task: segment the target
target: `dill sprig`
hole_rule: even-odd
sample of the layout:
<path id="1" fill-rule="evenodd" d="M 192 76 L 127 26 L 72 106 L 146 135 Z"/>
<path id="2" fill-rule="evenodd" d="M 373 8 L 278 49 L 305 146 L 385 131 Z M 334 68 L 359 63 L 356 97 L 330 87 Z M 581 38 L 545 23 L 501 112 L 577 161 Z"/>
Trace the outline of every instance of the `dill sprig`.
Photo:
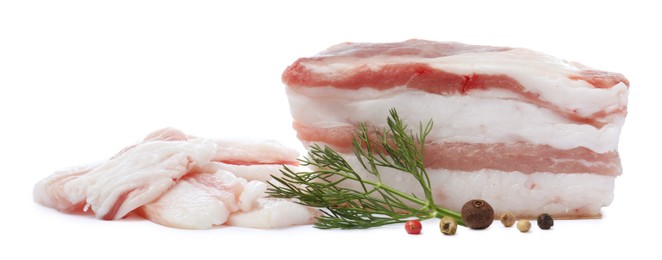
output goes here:
<path id="1" fill-rule="evenodd" d="M 364 123 L 360 124 L 353 138 L 353 151 L 364 170 L 371 174 L 375 178 L 368 179 L 362 178 L 340 154 L 328 147 L 322 147 L 315 144 L 310 147 L 308 156 L 300 160 L 303 166 L 309 166 L 315 171 L 305 172 L 296 172 L 286 166 L 281 171 L 283 177 L 271 176 L 275 179 L 269 183 L 268 195 L 275 198 L 287 198 L 306 206 L 321 208 L 322 215 L 317 218 L 315 227 L 323 229 L 360 229 L 405 222 L 414 218 L 420 219 L 439 218 L 446 216 L 454 218 L 458 224 L 463 224 L 459 213 L 438 206 L 434 203 L 430 180 L 423 164 L 425 139 L 430 132 L 433 124 L 431 120 L 425 125 L 420 122 L 418 135 L 414 135 L 399 117 L 395 109 L 391 109 L 387 119 L 388 127 L 381 131 L 373 129 L 372 134 Z M 413 176 L 420 185 L 424 198 L 400 191 L 382 182 L 379 168 L 391 168 Z M 353 189 L 347 187 L 360 187 Z"/>

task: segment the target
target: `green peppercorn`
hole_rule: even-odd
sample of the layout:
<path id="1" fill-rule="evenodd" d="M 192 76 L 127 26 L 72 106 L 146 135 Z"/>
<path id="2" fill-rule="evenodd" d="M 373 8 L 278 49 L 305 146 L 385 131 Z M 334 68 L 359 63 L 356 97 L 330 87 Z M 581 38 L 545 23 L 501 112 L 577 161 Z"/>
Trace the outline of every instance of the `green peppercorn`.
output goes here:
<path id="1" fill-rule="evenodd" d="M 517 223 L 517 227 L 520 232 L 524 233 L 529 231 L 531 227 L 531 223 L 527 220 L 519 220 Z"/>
<path id="2" fill-rule="evenodd" d="M 546 213 L 542 213 L 544 214 L 540 214 L 537 219 L 537 224 L 541 229 L 546 230 L 550 229 L 554 224 L 554 221 L 551 215 Z"/>
<path id="3" fill-rule="evenodd" d="M 440 229 L 443 234 L 448 235 L 455 235 L 457 229 L 457 225 L 456 220 L 450 217 L 443 217 L 440 221 Z"/>
<path id="4" fill-rule="evenodd" d="M 461 210 L 461 217 L 466 226 L 473 229 L 484 229 L 490 226 L 494 220 L 494 211 L 490 204 L 483 200 L 470 200 L 464 204 Z"/>
<path id="5" fill-rule="evenodd" d="M 512 227 L 516 220 L 516 216 L 513 213 L 509 212 L 505 212 L 500 216 L 500 220 L 502 224 L 506 227 Z"/>

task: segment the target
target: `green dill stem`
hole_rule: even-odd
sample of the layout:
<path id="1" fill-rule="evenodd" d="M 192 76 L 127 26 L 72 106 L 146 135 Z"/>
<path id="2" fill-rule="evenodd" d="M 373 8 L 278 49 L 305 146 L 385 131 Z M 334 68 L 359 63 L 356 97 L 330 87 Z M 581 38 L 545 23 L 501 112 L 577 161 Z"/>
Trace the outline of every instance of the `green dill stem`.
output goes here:
<path id="1" fill-rule="evenodd" d="M 341 155 L 329 147 L 311 146 L 308 156 L 301 160 L 302 166 L 313 166 L 318 169 L 312 172 L 295 172 L 285 166 L 281 171 L 282 177 L 272 176 L 276 183 L 269 182 L 270 187 L 267 191 L 270 197 L 294 199 L 298 203 L 307 206 L 325 208 L 315 226 L 323 229 L 338 228 L 347 229 L 366 228 L 402 222 L 415 217 L 420 219 L 439 218 L 446 216 L 454 218 L 459 225 L 463 224 L 459 213 L 438 206 L 434 203 L 431 187 L 431 182 L 423 164 L 425 139 L 432 129 L 432 120 L 424 126 L 420 123 L 418 136 L 414 136 L 411 131 L 407 132 L 406 127 L 394 108 L 387 119 L 388 129 L 373 131 L 377 138 L 372 138 L 365 124 L 360 124 L 353 141 L 354 154 L 363 168 L 377 179 L 377 181 L 363 179 Z M 425 199 L 401 191 L 383 183 L 378 167 L 390 168 L 412 175 L 421 186 Z M 343 188 L 344 181 L 353 181 L 362 187 L 360 191 Z M 419 205 L 418 209 L 409 205 Z"/>

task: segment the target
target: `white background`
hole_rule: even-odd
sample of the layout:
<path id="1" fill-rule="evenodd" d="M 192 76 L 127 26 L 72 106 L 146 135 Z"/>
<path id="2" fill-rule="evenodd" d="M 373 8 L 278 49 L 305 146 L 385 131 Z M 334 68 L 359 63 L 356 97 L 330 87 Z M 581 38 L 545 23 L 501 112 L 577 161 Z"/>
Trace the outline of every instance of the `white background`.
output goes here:
<path id="1" fill-rule="evenodd" d="M 408 257 L 420 256 L 435 259 L 462 257 L 573 259 L 610 256 L 659 259 L 660 211 L 660 93 L 660 39 L 660 7 L 631 1 L 522 1 L 451 1 L 360 2 L 339 0 L 327 2 L 300 1 L 148 1 L 4 1 L 0 3 L 0 143 L 1 167 L 0 259 L 43 257 L 59 259 L 163 258 L 222 259 L 241 257 L 287 258 Z M 529 48 L 605 70 L 621 72 L 631 81 L 629 115 L 619 143 L 625 172 L 617 179 L 615 199 L 601 220 L 558 221 L 553 231 L 544 232 L 534 227 L 528 235 L 496 224 L 485 231 L 460 230 L 454 238 L 440 235 L 436 221 L 425 221 L 423 235 L 409 237 L 399 225 L 360 231 L 321 231 L 308 226 L 279 230 L 259 230 L 236 228 L 219 228 L 203 231 L 178 230 L 135 219 L 109 222 L 86 216 L 65 215 L 32 202 L 32 185 L 57 169 L 106 158 L 153 130 L 167 126 L 179 128 L 190 134 L 208 137 L 271 137 L 298 148 L 280 75 L 298 57 L 312 55 L 334 44 L 346 41 L 383 42 L 400 41 L 412 38 Z"/>

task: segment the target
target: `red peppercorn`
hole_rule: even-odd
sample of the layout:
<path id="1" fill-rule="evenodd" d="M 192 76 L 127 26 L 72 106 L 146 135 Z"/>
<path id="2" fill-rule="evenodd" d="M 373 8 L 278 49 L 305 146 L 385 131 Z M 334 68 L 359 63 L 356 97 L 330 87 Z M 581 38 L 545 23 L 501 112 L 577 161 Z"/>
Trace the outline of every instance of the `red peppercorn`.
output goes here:
<path id="1" fill-rule="evenodd" d="M 405 229 L 408 234 L 420 234 L 422 229 L 422 226 L 419 220 L 410 220 L 405 223 Z"/>

